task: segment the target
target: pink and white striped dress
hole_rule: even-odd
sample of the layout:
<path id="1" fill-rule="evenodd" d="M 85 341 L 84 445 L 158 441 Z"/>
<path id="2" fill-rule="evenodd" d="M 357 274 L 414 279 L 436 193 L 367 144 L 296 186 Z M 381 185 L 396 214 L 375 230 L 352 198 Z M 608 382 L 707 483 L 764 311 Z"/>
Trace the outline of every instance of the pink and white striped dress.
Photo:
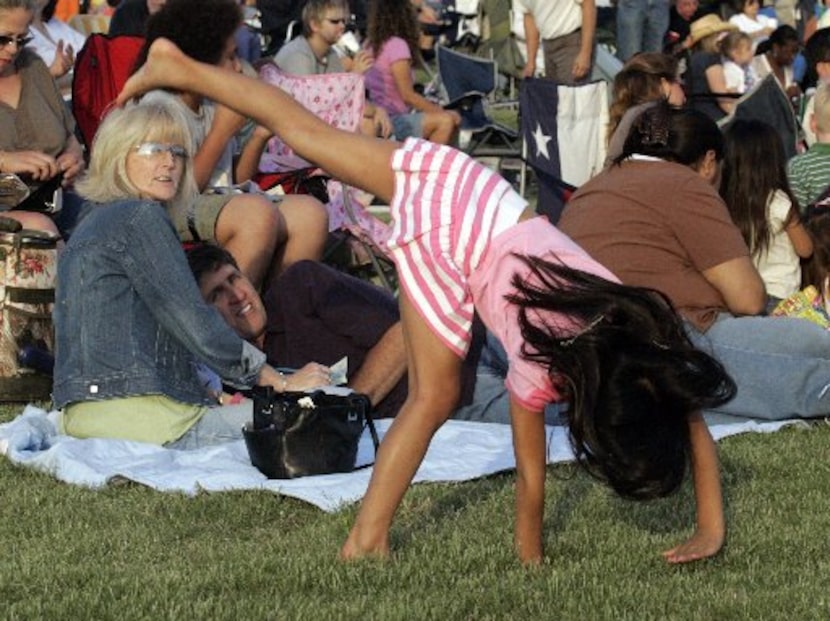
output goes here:
<path id="1" fill-rule="evenodd" d="M 386 247 L 396 263 L 401 285 L 430 327 L 451 350 L 461 357 L 465 357 L 469 344 L 474 307 L 468 284 L 468 277 L 478 265 L 495 235 L 515 224 L 527 203 L 515 193 L 507 181 L 456 149 L 417 139 L 409 139 L 393 154 L 392 167 L 395 174 L 395 192 L 390 208 L 393 225 Z"/>
<path id="2" fill-rule="evenodd" d="M 531 279 L 530 270 L 515 255 L 540 256 L 617 282 L 617 278 L 544 218 L 535 218 L 516 225 L 527 204 L 503 178 L 455 149 L 418 139 L 410 139 L 392 157 L 392 168 L 395 174 L 395 194 L 390 207 L 393 221 L 392 233 L 386 245 L 397 266 L 401 286 L 433 332 L 459 357 L 464 357 L 469 347 L 473 314 L 477 310 L 485 324 L 504 345 L 509 359 L 507 386 L 512 396 L 525 407 L 533 411 L 541 411 L 545 404 L 559 400 L 560 394 L 550 377 L 548 369 L 525 359 L 522 353 L 523 341 L 517 317 L 518 309 L 504 298 L 513 292 L 512 279 L 516 273 L 524 280 Z M 536 316 L 539 322 L 562 334 L 574 333 L 578 328 L 570 318 L 546 313 L 544 317 Z"/>

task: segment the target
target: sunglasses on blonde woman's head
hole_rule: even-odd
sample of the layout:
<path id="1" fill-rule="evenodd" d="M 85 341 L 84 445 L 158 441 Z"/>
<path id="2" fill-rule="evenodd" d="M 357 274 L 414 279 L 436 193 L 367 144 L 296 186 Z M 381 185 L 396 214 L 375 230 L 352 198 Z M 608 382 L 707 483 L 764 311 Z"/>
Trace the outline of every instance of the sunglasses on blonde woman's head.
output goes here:
<path id="1" fill-rule="evenodd" d="M 0 35 L 0 49 L 5 48 L 14 43 L 19 50 L 32 41 L 33 37 L 29 35 L 19 35 L 15 36 L 5 35 Z"/>
<path id="2" fill-rule="evenodd" d="M 133 150 L 140 156 L 151 158 L 152 157 L 157 157 L 165 153 L 169 153 L 175 158 L 184 160 L 188 157 L 188 153 L 186 149 L 180 145 L 171 145 L 154 142 L 145 142 L 134 147 Z"/>

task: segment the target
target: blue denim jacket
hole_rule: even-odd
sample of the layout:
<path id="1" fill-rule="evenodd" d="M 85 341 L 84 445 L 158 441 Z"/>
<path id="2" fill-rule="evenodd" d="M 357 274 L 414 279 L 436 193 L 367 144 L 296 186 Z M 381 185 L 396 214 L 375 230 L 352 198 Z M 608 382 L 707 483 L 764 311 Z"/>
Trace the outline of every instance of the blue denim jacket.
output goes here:
<path id="1" fill-rule="evenodd" d="M 204 362 L 232 384 L 253 385 L 265 360 L 264 354 L 236 335 L 225 323 L 216 310 L 204 303 L 188 266 L 178 238 L 164 208 L 158 203 L 133 199 L 93 207 L 77 227 L 59 260 L 54 317 L 56 336 L 56 357 L 53 399 L 57 408 L 75 402 L 154 394 L 162 394 L 184 403 L 206 403 L 206 394 L 195 372 L 195 362 Z"/>

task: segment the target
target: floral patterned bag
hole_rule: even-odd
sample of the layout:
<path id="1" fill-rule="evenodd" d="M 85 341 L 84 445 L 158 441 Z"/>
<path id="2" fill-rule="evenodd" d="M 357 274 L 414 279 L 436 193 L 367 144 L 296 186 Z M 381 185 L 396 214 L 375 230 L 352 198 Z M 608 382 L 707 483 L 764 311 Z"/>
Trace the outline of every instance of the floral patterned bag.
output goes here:
<path id="1" fill-rule="evenodd" d="M 48 399 L 51 389 L 51 377 L 21 366 L 18 359 L 22 349 L 32 347 L 41 352 L 49 353 L 53 352 L 54 339 L 52 317 L 56 276 L 57 244 L 58 238 L 42 232 L 23 230 L 0 232 L 0 400 Z"/>

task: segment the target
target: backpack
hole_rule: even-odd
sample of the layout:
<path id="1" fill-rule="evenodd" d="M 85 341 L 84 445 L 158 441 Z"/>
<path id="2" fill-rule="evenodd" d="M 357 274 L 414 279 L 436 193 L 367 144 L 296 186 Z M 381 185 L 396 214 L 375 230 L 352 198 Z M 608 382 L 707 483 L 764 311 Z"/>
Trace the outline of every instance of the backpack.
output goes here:
<path id="1" fill-rule="evenodd" d="M 124 35 L 111 37 L 107 35 L 95 33 L 89 36 L 76 58 L 72 88 L 72 111 L 84 142 L 89 150 L 99 124 L 109 107 L 115 99 L 130 75 L 144 42 L 143 37 Z"/>

